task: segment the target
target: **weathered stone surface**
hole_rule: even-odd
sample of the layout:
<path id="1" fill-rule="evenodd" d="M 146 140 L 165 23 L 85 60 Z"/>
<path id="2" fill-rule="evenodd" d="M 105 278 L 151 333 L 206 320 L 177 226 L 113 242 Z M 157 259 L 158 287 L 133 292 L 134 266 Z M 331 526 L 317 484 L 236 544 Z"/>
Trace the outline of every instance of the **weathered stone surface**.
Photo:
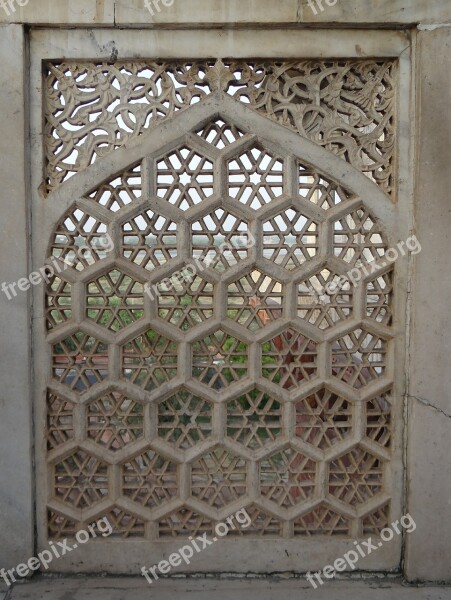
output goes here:
<path id="1" fill-rule="evenodd" d="M 437 0 L 427 2 L 423 0 L 379 0 L 375 2 L 364 2 L 360 0 L 301 0 L 301 22 L 314 23 L 442 23 L 451 21 L 451 3 L 447 0 Z"/>
<path id="2" fill-rule="evenodd" d="M 11 4 L 0 10 L 0 22 L 13 23 L 59 24 L 66 25 L 74 24 L 109 25 L 113 24 L 124 25 L 140 24 L 149 26 L 156 23 L 182 23 L 186 24 L 201 23 L 296 23 L 298 19 L 298 0 L 250 0 L 244 3 L 240 0 L 217 0 L 213 3 L 209 0 L 146 0 L 103 0 L 79 0 L 75 3 L 69 0 L 59 0 L 55 3 L 50 0 L 20 0 L 10 0 Z"/>
<path id="3" fill-rule="evenodd" d="M 3 290 L 0 294 L 0 303 L 2 342 L 2 356 L 0 365 L 0 567 L 11 567 L 31 556 L 34 525 L 32 501 L 31 450 L 32 445 L 29 355 L 30 320 L 27 293 L 20 292 L 9 300 Z M 24 85 L 24 42 L 22 28 L 18 26 L 0 27 L 0 55 L 2 59 L 2 67 L 0 71 L 0 182 L 1 227 L 0 246 L 0 282 L 16 282 L 28 273 L 27 256 L 27 196 L 25 184 L 26 159 Z"/>
<path id="4" fill-rule="evenodd" d="M 230 56 L 248 58 L 254 56 L 258 49 L 258 57 L 298 58 L 330 58 L 332 47 L 334 59 L 348 58 L 357 54 L 359 58 L 397 56 L 410 46 L 409 33 L 402 31 L 374 31 L 370 36 L 366 30 L 346 31 L 325 29 L 300 31 L 277 29 L 269 32 L 256 29 L 248 30 L 237 29 L 226 31 L 210 29 L 192 31 L 172 29 L 153 31 L 138 28 L 132 32 L 126 29 L 116 30 L 106 28 L 87 30 L 63 30 L 54 28 L 47 30 L 33 30 L 31 36 L 34 51 L 44 58 L 52 59 L 56 56 L 74 57 L 81 59 L 121 60 L 125 58 L 142 56 L 144 47 L 148 58 L 157 57 L 184 59 L 204 58 L 212 56 L 226 58 Z"/>
<path id="5" fill-rule="evenodd" d="M 451 506 L 451 468 L 449 460 L 451 453 L 451 420 L 431 408 L 410 399 L 409 422 L 408 481 L 408 510 L 417 525 L 416 531 L 406 536 L 406 557 L 405 574 L 410 581 L 451 581 L 451 565 L 448 559 L 451 542 L 451 523 L 449 518 Z"/>
<path id="6" fill-rule="evenodd" d="M 116 0 L 116 24 L 137 23 L 143 24 L 150 23 L 270 23 L 296 23 L 298 14 L 298 0 L 249 0 L 245 2 L 241 0 L 198 0 L 194 1 L 178 0 L 148 0 L 146 9 L 145 0 Z"/>
<path id="7" fill-rule="evenodd" d="M 242 600 L 297 600 L 301 598 L 307 600 L 345 600 L 361 598 L 369 600 L 445 600 L 450 598 L 451 588 L 441 587 L 431 587 L 423 588 L 407 587 L 397 580 L 337 581 L 329 581 L 316 589 L 304 580 L 264 580 L 252 579 L 231 581 L 227 580 L 161 580 L 151 585 L 141 578 L 117 579 L 113 578 L 87 579 L 72 579 L 54 580 L 50 579 L 18 586 L 14 588 L 11 600 L 122 600 L 126 598 L 137 600 L 146 600 L 152 596 L 161 600 L 209 600 L 213 597 L 217 600 L 228 600 L 235 598 Z"/>
<path id="8" fill-rule="evenodd" d="M 422 245 L 422 252 L 416 256 L 413 294 L 414 310 L 413 317 L 415 325 L 412 352 L 412 365 L 416 365 L 411 372 L 410 394 L 425 399 L 451 415 L 451 372 L 448 367 L 451 353 L 451 313 L 449 309 L 449 295 L 451 288 L 451 272 L 449 266 L 451 215 L 450 191 L 451 187 L 451 171 L 449 167 L 449 157 L 451 145 L 451 122 L 449 116 L 449 107 L 451 99 L 451 29 L 443 28 L 432 31 L 420 32 L 418 37 L 420 89 L 418 162 L 419 166 L 415 206 L 417 235 Z"/>
<path id="9" fill-rule="evenodd" d="M 25 0 L 10 0 L 10 4 L 4 8 L 0 8 L 0 23 L 17 23 L 54 24 L 66 24 L 64 25 L 77 24 L 94 25 L 101 24 L 108 25 L 114 23 L 114 0 L 79 0 L 76 2 L 69 0 L 29 0 L 27 4 Z"/>
<path id="10" fill-rule="evenodd" d="M 407 538 L 407 576 L 412 580 L 451 580 L 451 562 L 443 557 L 451 555 L 451 522 L 449 518 L 451 503 L 451 470 L 449 458 L 451 454 L 451 375 L 448 361 L 451 352 L 449 296 L 451 285 L 449 261 L 450 250 L 451 208 L 449 194 L 451 187 L 451 172 L 449 168 L 451 129 L 449 110 L 451 91 L 451 29 L 443 28 L 419 33 L 419 61 L 418 62 L 420 94 L 418 142 L 418 174 L 415 206 L 417 235 L 422 245 L 422 252 L 416 256 L 412 293 L 413 307 L 413 335 L 410 355 L 409 418 L 408 506 L 418 525 L 417 533 Z"/>
<path id="11" fill-rule="evenodd" d="M 6 596 L 8 592 L 9 589 L 2 579 L 0 582 L 0 599 L 2 599 L 3 600 Z"/>
<path id="12" fill-rule="evenodd" d="M 112 25 L 199 24 L 223 24 L 330 23 L 350 24 L 367 23 L 399 24 L 420 23 L 445 23 L 451 21 L 451 4 L 446 0 L 435 0 L 429 3 L 422 0 L 382 0 L 376 3 L 353 0 L 248 0 L 179 0 L 79 0 L 75 3 L 69 0 L 9 0 L 10 4 L 0 11 L 0 22 L 72 25 L 77 24 Z"/>

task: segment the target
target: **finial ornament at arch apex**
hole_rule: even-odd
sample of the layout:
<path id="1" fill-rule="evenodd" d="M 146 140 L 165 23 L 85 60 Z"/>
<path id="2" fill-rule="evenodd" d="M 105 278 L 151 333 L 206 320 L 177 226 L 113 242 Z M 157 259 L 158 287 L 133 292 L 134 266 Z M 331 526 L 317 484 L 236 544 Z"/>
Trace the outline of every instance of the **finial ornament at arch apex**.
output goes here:
<path id="1" fill-rule="evenodd" d="M 210 84 L 213 92 L 222 92 L 227 91 L 229 83 L 235 79 L 234 75 L 228 67 L 223 63 L 222 59 L 218 58 L 214 66 L 208 70 L 205 76 L 205 80 Z"/>

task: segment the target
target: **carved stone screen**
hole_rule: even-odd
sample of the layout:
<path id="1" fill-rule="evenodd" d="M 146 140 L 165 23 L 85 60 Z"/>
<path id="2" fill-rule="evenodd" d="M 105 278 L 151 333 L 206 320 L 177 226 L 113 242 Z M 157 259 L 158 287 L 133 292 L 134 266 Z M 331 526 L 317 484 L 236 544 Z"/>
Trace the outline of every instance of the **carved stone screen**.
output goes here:
<path id="1" fill-rule="evenodd" d="M 46 383 L 46 531 L 51 540 L 71 536 L 97 518 L 107 516 L 114 529 L 111 539 L 160 542 L 212 532 L 216 523 L 244 507 L 253 521 L 249 527 L 229 534 L 253 540 L 354 539 L 378 533 L 391 520 L 391 457 L 393 441 L 394 313 L 395 268 L 384 257 L 393 240 L 389 216 L 395 203 L 395 61 L 354 60 L 350 61 L 212 62 L 47 63 L 45 73 L 45 173 L 41 193 L 55 220 L 46 258 L 56 268 L 46 290 L 45 313 L 49 377 Z M 346 276 L 350 270 L 365 270 L 356 286 Z"/>

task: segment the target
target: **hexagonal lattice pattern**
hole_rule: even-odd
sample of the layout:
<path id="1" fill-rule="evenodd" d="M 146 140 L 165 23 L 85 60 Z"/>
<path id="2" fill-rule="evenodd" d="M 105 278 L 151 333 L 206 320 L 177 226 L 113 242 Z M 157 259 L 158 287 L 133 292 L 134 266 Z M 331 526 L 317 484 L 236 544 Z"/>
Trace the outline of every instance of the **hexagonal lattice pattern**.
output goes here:
<path id="1" fill-rule="evenodd" d="M 161 289 L 158 299 L 158 316 L 168 322 L 177 327 L 183 331 L 189 330 L 213 317 L 214 311 L 214 285 L 197 275 L 186 281 L 181 281 L 180 278 L 173 279 L 171 288 L 166 291 Z"/>
<path id="2" fill-rule="evenodd" d="M 119 175 L 108 181 L 98 188 L 89 194 L 89 198 L 114 213 L 142 197 L 142 183 L 141 164 L 139 163 L 131 167 Z"/>
<path id="3" fill-rule="evenodd" d="M 283 160 L 260 145 L 256 145 L 228 162 L 228 180 L 229 196 L 253 209 L 259 209 L 283 195 L 284 178 L 283 171 Z"/>
<path id="4" fill-rule="evenodd" d="M 203 455 L 191 465 L 191 491 L 193 496 L 203 502 L 216 508 L 221 508 L 246 494 L 246 475 L 247 469 L 246 460 L 231 453 L 221 446 Z"/>
<path id="5" fill-rule="evenodd" d="M 55 498 L 78 509 L 84 509 L 92 506 L 105 499 L 108 493 L 108 467 L 106 463 L 82 450 L 78 450 L 54 465 L 54 492 Z"/>
<path id="6" fill-rule="evenodd" d="M 81 271 L 101 260 L 107 256 L 110 245 L 106 223 L 89 213 L 78 208 L 74 208 L 67 212 L 56 228 L 53 235 L 50 248 L 50 255 L 61 260 L 68 266 L 73 267 L 76 271 Z"/>
<path id="7" fill-rule="evenodd" d="M 74 404 L 55 394 L 48 392 L 47 397 L 47 446 L 48 450 L 58 447 L 74 438 Z"/>
<path id="8" fill-rule="evenodd" d="M 358 447 L 331 461 L 329 467 L 329 493 L 334 497 L 343 502 L 352 506 L 358 505 L 368 501 L 382 490 L 383 478 L 383 462 L 381 459 L 360 447 Z"/>
<path id="9" fill-rule="evenodd" d="M 210 388 L 215 390 L 219 390 L 239 380 L 247 375 L 247 363 L 248 359 L 247 352 L 247 344 L 221 330 L 218 330 L 213 333 L 194 343 L 192 347 L 193 349 L 193 359 L 192 376 L 199 381 Z"/>
<path id="10" fill-rule="evenodd" d="M 109 523 L 110 523 L 112 531 L 110 537 L 127 539 L 132 538 L 144 538 L 145 534 L 145 521 L 140 517 L 119 507 L 115 507 L 104 514 L 101 518 L 106 518 Z"/>
<path id="11" fill-rule="evenodd" d="M 202 399 L 183 388 L 171 396 L 158 404 L 158 434 L 160 438 L 180 449 L 189 449 L 199 442 L 205 440 L 211 435 L 212 429 L 212 403 Z"/>
<path id="12" fill-rule="evenodd" d="M 177 256 L 177 224 L 168 217 L 148 209 L 135 216 L 122 225 L 121 244 L 121 253 L 125 259 L 149 271 L 165 264 Z"/>
<path id="13" fill-rule="evenodd" d="M 390 447 L 392 436 L 392 406 L 391 408 L 392 399 L 390 393 L 385 393 L 369 400 L 365 403 L 366 413 L 366 436 L 370 439 L 384 447 Z"/>
<path id="14" fill-rule="evenodd" d="M 46 305 L 47 329 L 52 329 L 68 321 L 72 318 L 72 285 L 69 283 L 54 275 L 49 281 L 46 291 Z"/>
<path id="15" fill-rule="evenodd" d="M 281 403 L 260 390 L 256 388 L 231 401 L 227 405 L 227 436 L 233 440 L 252 450 L 260 448 L 267 444 L 276 440 L 282 434 L 282 410 Z"/>
<path id="16" fill-rule="evenodd" d="M 222 272 L 249 256 L 249 249 L 252 245 L 252 239 L 249 233 L 247 221 L 236 215 L 233 211 L 218 208 L 191 224 L 192 236 L 192 252 L 193 258 L 208 265 L 218 271 Z"/>
<path id="17" fill-rule="evenodd" d="M 114 508 L 102 514 L 99 520 L 97 516 L 97 521 L 106 519 L 112 528 L 108 538 L 121 538 L 125 539 L 132 538 L 143 538 L 145 533 L 145 523 L 143 519 L 124 510 L 117 507 Z M 49 531 L 49 537 L 55 540 L 67 538 L 74 538 L 77 531 L 82 529 L 79 524 L 56 511 L 48 511 Z"/>
<path id="18" fill-rule="evenodd" d="M 299 162 L 298 161 L 299 177 L 298 175 L 299 192 L 300 196 L 305 200 L 310 202 L 315 205 L 324 210 L 328 210 L 352 198 L 352 194 L 344 188 Z"/>
<path id="19" fill-rule="evenodd" d="M 59 342 L 53 345 L 53 375 L 55 379 L 73 389 L 82 392 L 96 383 L 100 382 L 108 376 L 108 350 L 106 344 L 92 336 L 81 331 L 78 331 Z"/>
<path id="20" fill-rule="evenodd" d="M 197 135 L 216 148 L 220 150 L 242 138 L 246 134 L 236 126 L 232 124 L 227 123 L 221 119 L 218 118 L 209 122 L 209 123 L 197 131 Z"/>
<path id="21" fill-rule="evenodd" d="M 212 534 L 213 526 L 213 522 L 208 518 L 188 508 L 183 508 L 174 511 L 159 521 L 158 526 L 158 534 L 160 538 L 171 537 L 186 537 L 190 535 L 194 537 L 200 536 L 204 533 Z"/>
<path id="22" fill-rule="evenodd" d="M 392 270 L 371 280 L 366 286 L 366 316 L 371 319 L 388 326 L 392 325 L 393 313 L 392 309 L 393 299 L 393 279 L 394 274 Z"/>
<path id="23" fill-rule="evenodd" d="M 116 332 L 141 319 L 144 314 L 143 284 L 117 268 L 87 282 L 86 303 L 86 313 L 87 317 L 103 327 Z"/>
<path id="24" fill-rule="evenodd" d="M 48 533 L 49 539 L 55 540 L 65 538 L 73 538 L 78 530 L 77 523 L 74 519 L 71 519 L 56 511 L 50 510 L 47 511 L 48 529 Z"/>
<path id="25" fill-rule="evenodd" d="M 351 212 L 335 222 L 333 236 L 334 255 L 352 265 L 358 267 L 364 264 L 378 259 L 384 255 L 387 248 L 387 244 L 380 228 L 375 219 L 367 209 L 362 207 Z"/>
<path id="26" fill-rule="evenodd" d="M 122 370 L 124 375 L 133 383 L 148 391 L 152 390 L 174 378 L 177 372 L 177 351 L 178 347 L 177 343 L 162 336 L 151 329 L 123 346 L 122 353 Z"/>
<path id="27" fill-rule="evenodd" d="M 157 161 L 156 190 L 157 196 L 184 211 L 210 197 L 213 193 L 213 164 L 210 159 L 202 155 L 199 151 L 184 146 L 169 153 Z"/>
<path id="28" fill-rule="evenodd" d="M 297 387 L 303 382 L 311 379 L 316 376 L 317 368 L 317 354 L 316 343 L 290 327 L 267 342 L 264 342 L 261 347 L 262 357 L 262 373 L 265 378 L 285 389 L 292 390 Z"/>
<path id="29" fill-rule="evenodd" d="M 313 495 L 315 489 L 316 463 L 311 459 L 302 455 L 293 448 L 287 448 L 274 453 L 260 462 L 260 486 L 261 494 L 281 507 L 288 508 L 308 499 Z"/>
<path id="30" fill-rule="evenodd" d="M 113 451 L 120 450 L 129 444 L 142 438 L 144 433 L 144 409 L 143 404 L 117 392 L 110 392 L 87 404 L 87 437 L 99 445 Z"/>
<path id="31" fill-rule="evenodd" d="M 233 530 L 229 530 L 228 536 L 234 537 L 232 536 L 270 537 L 278 537 L 282 535 L 282 521 L 260 508 L 254 505 L 246 506 L 246 511 L 250 519 L 250 524 L 243 528 L 240 527 Z"/>
<path id="32" fill-rule="evenodd" d="M 332 369 L 333 375 L 342 381 L 355 388 L 360 388 L 365 386 L 372 381 L 382 376 L 386 370 L 386 343 L 384 339 L 364 329 L 357 329 L 339 338 L 332 346 Z"/>
<path id="33" fill-rule="evenodd" d="M 324 450 L 345 439 L 351 435 L 353 406 L 348 400 L 324 388 L 296 403 L 296 435 L 304 441 Z"/>
<path id="34" fill-rule="evenodd" d="M 350 519 L 324 504 L 322 504 L 313 510 L 293 520 L 294 535 L 298 535 L 311 536 L 315 535 L 346 536 L 350 534 Z"/>
<path id="35" fill-rule="evenodd" d="M 362 531 L 363 535 L 373 535 L 378 536 L 383 528 L 390 527 L 390 506 L 391 505 L 387 504 L 380 508 L 363 518 L 362 523 Z"/>
<path id="36" fill-rule="evenodd" d="M 350 282 L 344 277 L 329 269 L 325 268 L 298 284 L 297 289 L 297 311 L 298 317 L 323 330 L 330 328 L 350 318 L 353 310 L 353 288 Z"/>
<path id="37" fill-rule="evenodd" d="M 177 464 L 155 451 L 150 449 L 127 461 L 123 464 L 121 470 L 121 482 L 122 493 L 127 497 L 143 506 L 152 508 L 163 505 L 176 496 L 178 492 L 177 473 Z"/>
<path id="38" fill-rule="evenodd" d="M 284 538 L 322 536 L 376 535 L 390 520 L 389 486 L 383 477 L 394 441 L 394 403 L 389 328 L 393 323 L 394 268 L 362 271 L 362 279 L 354 285 L 344 275 L 349 269 L 383 257 L 388 245 L 381 223 L 370 211 L 375 198 L 360 198 L 325 174 L 284 150 L 281 158 L 272 143 L 245 127 L 211 114 L 201 120 L 180 140 L 116 173 L 111 173 L 66 211 L 53 232 L 47 259 L 54 259 L 55 273 L 47 279 L 44 316 L 53 362 L 46 403 L 46 438 L 49 482 L 48 533 L 56 539 L 72 536 L 87 523 L 71 517 L 74 509 L 107 516 L 117 538 L 155 541 L 214 533 L 215 522 L 229 509 L 246 508 L 252 524 L 229 531 L 230 536 Z M 246 96 L 250 72 L 236 71 L 227 82 Z M 188 67 L 193 78 L 202 73 L 194 63 Z M 172 70 L 167 82 L 185 76 Z M 270 87 L 260 89 L 262 103 Z M 283 108 L 280 119 L 292 118 Z M 72 267 L 65 273 L 60 261 Z"/>
<path id="39" fill-rule="evenodd" d="M 240 325 L 253 331 L 261 328 L 270 322 L 282 318 L 282 302 L 284 291 L 282 283 L 264 272 L 256 268 L 252 268 L 227 286 L 227 316 Z"/>
<path id="40" fill-rule="evenodd" d="M 319 250 L 318 243 L 318 223 L 306 216 L 297 207 L 293 206 L 280 212 L 263 223 L 263 257 L 288 270 L 296 269 L 316 256 Z"/>

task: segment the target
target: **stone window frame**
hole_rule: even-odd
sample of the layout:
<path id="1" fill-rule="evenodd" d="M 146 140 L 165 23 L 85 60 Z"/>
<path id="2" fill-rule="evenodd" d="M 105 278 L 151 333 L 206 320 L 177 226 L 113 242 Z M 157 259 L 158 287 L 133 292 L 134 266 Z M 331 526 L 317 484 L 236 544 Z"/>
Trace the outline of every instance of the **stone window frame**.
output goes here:
<path id="1" fill-rule="evenodd" d="M 180 31 L 132 31 L 97 29 L 93 30 L 35 30 L 31 32 L 30 104 L 31 108 L 31 153 L 32 260 L 31 271 L 42 266 L 52 225 L 49 221 L 49 210 L 38 190 L 42 180 L 43 151 L 42 144 L 42 62 L 51 59 L 110 60 L 118 55 L 123 60 L 130 57 L 175 59 L 216 57 L 245 59 L 255 56 L 265 59 L 391 57 L 399 60 L 397 193 L 393 229 L 398 240 L 406 239 L 411 232 L 413 204 L 411 125 L 410 115 L 412 110 L 410 44 L 408 34 L 397 31 L 318 30 L 314 31 L 272 31 L 271 39 L 265 34 L 265 45 L 257 52 L 260 30 L 236 30 L 222 42 L 215 31 L 204 30 Z M 45 543 L 45 500 L 39 490 L 39 481 L 46 477 L 43 443 L 39 434 L 43 421 L 44 398 L 36 390 L 44 390 L 49 374 L 42 369 L 43 362 L 38 353 L 33 360 L 34 383 L 35 438 L 37 453 L 37 521 L 39 546 Z M 313 541 L 307 546 L 298 540 L 284 541 L 292 567 L 284 570 L 300 570 L 317 569 L 344 553 L 350 541 L 329 541 L 326 550 L 323 538 Z M 236 565 L 233 546 L 210 552 L 201 565 L 194 563 L 185 571 L 206 571 L 216 569 L 219 563 L 224 571 L 265 571 L 261 555 L 253 549 L 253 541 L 242 541 L 242 554 L 250 558 L 242 567 Z M 399 443 L 392 458 L 393 488 L 393 520 L 402 515 L 404 488 L 400 483 L 403 477 L 403 458 L 402 435 L 403 424 L 402 403 L 398 402 L 398 414 L 394 415 Z M 396 355 L 400 369 L 395 375 L 395 395 L 401 398 L 405 391 L 406 310 L 407 294 L 398 294 L 395 310 L 401 318 L 398 324 L 400 334 L 396 341 Z M 380 556 L 376 553 L 365 560 L 365 569 L 376 570 L 397 569 L 400 563 L 402 538 L 397 535 Z M 405 289 L 409 271 L 409 261 L 407 257 L 398 261 L 398 289 Z M 58 572 L 77 572 L 77 558 L 68 556 L 53 566 Z M 137 548 L 130 553 L 126 567 L 133 573 L 143 564 L 142 550 Z M 103 570 L 98 560 L 98 549 L 89 545 L 84 548 L 84 562 Z M 43 315 L 43 292 L 37 288 L 33 304 L 33 316 Z M 124 573 L 124 563 L 119 551 L 108 552 L 116 570 Z M 33 320 L 33 338 L 37 342 L 43 338 L 38 321 Z M 154 557 L 146 555 L 146 561 L 152 563 Z M 157 563 L 161 554 L 157 551 L 154 558 Z M 268 552 L 267 563 L 272 559 Z M 332 57 L 330 47 L 335 49 Z"/>

